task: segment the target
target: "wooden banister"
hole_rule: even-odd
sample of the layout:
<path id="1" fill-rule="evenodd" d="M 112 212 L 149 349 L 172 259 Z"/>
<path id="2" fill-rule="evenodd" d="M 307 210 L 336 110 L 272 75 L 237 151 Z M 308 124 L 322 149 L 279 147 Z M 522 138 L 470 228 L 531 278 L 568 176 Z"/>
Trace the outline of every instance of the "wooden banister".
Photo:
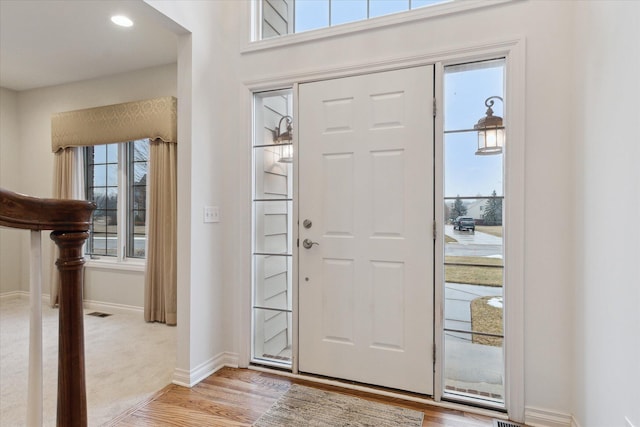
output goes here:
<path id="1" fill-rule="evenodd" d="M 91 216 L 96 204 L 81 200 L 47 199 L 31 197 L 0 188 L 0 225 L 13 228 L 36 230 L 47 230 L 73 232 L 89 230 Z"/>
<path id="2" fill-rule="evenodd" d="M 86 385 L 85 378 L 83 309 L 83 272 L 84 258 L 82 252 L 82 247 L 87 238 L 92 213 L 96 204 L 80 200 L 46 199 L 32 197 L 16 193 L 0 188 L 0 226 L 38 231 L 52 230 L 51 237 L 59 249 L 59 257 L 56 262 L 61 278 L 59 297 L 59 334 L 57 426 L 83 427 L 87 426 Z"/>

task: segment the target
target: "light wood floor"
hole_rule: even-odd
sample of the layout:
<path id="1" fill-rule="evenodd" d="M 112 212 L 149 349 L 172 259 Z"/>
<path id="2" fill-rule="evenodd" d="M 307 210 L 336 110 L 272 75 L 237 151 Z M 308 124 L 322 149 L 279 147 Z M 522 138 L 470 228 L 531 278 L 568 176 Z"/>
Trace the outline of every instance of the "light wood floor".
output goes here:
<path id="1" fill-rule="evenodd" d="M 114 420 L 109 427 L 152 426 L 156 427 L 165 426 L 250 426 L 294 383 L 355 396 L 374 401 L 401 406 L 425 412 L 423 426 L 444 427 L 489 427 L 493 425 L 491 418 L 428 405 L 356 391 L 245 369 L 223 368 L 192 388 L 170 385 L 166 387 L 151 398 Z"/>

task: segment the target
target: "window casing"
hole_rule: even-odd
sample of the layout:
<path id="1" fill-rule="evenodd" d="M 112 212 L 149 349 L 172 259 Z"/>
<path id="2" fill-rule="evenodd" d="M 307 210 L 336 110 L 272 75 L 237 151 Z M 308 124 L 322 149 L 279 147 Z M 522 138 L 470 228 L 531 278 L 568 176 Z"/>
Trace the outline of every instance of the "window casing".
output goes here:
<path id="1" fill-rule="evenodd" d="M 85 147 L 85 180 L 86 198 L 97 205 L 91 220 L 90 234 L 84 252 L 92 259 L 102 258 L 115 261 L 124 261 L 128 259 L 144 259 L 146 255 L 146 226 L 147 180 L 149 153 L 149 139 Z"/>

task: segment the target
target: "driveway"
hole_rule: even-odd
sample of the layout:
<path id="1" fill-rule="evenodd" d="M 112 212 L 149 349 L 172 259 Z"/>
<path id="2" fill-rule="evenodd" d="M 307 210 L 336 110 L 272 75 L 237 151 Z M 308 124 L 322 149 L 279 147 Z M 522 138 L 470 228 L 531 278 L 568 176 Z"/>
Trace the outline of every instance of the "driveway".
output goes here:
<path id="1" fill-rule="evenodd" d="M 471 321 L 470 304 L 473 299 L 483 296 L 502 296 L 502 287 L 495 287 L 453 283 L 445 283 L 445 328 L 469 331 L 471 330 Z M 445 225 L 445 234 L 457 240 L 457 243 L 445 243 L 445 256 L 464 256 L 497 257 L 502 258 L 503 254 L 502 238 L 478 231 L 474 232 L 453 230 L 453 226 Z M 468 335 L 452 333 L 451 337 L 458 337 L 465 340 L 469 339 Z"/>
<path id="2" fill-rule="evenodd" d="M 502 287 L 496 287 L 454 283 L 446 283 L 445 288 L 445 328 L 467 331 L 471 331 L 471 313 L 470 306 L 472 301 L 476 298 L 486 296 L 502 296 Z M 470 337 L 462 335 L 466 340 Z"/>
<path id="3" fill-rule="evenodd" d="M 445 234 L 458 241 L 455 243 L 445 243 L 445 256 L 472 256 L 503 257 L 503 245 L 502 238 L 485 233 L 477 231 L 473 233 L 469 231 L 463 231 L 453 230 L 453 225 L 445 225 Z"/>
<path id="4" fill-rule="evenodd" d="M 450 331 L 445 331 L 444 361 L 444 380 L 446 388 L 450 390 L 466 391 L 473 394 L 477 394 L 479 390 L 484 393 L 488 393 L 492 398 L 501 399 L 504 391 L 503 368 L 504 364 L 502 347 L 476 344 L 472 342 L 470 334 Z M 472 300 L 478 297 L 491 295 L 498 297 L 502 295 L 502 288 L 453 283 L 446 283 L 445 290 L 445 329 L 452 329 L 471 332 L 471 318 L 470 305 Z"/>
<path id="5" fill-rule="evenodd" d="M 471 244 L 488 245 L 502 245 L 502 238 L 478 231 L 473 232 L 467 231 L 462 231 L 454 230 L 452 225 L 445 225 L 445 234 L 457 240 L 458 244 L 467 245 Z"/>
<path id="6" fill-rule="evenodd" d="M 475 395 L 480 390 L 492 398 L 501 400 L 504 392 L 503 369 L 504 364 L 502 347 L 473 344 L 470 334 L 450 331 L 445 331 L 444 380 L 447 390 L 466 391 Z M 444 291 L 445 303 L 444 328 L 471 332 L 471 302 L 476 298 L 484 296 L 502 297 L 503 293 L 502 287 L 496 287 L 455 283 L 446 283 Z M 452 225 L 445 225 L 445 234 L 457 240 L 455 243 L 445 243 L 445 256 L 456 256 L 503 257 L 503 245 L 502 238 L 478 231 L 474 233 L 454 230 Z"/>

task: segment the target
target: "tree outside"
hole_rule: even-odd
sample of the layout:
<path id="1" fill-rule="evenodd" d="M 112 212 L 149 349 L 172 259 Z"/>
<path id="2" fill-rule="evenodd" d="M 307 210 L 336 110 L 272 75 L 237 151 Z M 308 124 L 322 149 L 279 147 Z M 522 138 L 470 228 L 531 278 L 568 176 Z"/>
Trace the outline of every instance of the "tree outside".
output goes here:
<path id="1" fill-rule="evenodd" d="M 455 200 L 451 208 L 450 212 L 450 216 L 449 218 L 453 220 L 459 216 L 461 216 L 466 215 L 467 211 L 467 209 L 464 205 L 459 195 L 458 195 Z"/>
<path id="2" fill-rule="evenodd" d="M 492 198 L 488 199 L 486 203 L 483 218 L 485 225 L 502 225 L 502 198 L 497 197 L 495 189 L 492 193 Z"/>

